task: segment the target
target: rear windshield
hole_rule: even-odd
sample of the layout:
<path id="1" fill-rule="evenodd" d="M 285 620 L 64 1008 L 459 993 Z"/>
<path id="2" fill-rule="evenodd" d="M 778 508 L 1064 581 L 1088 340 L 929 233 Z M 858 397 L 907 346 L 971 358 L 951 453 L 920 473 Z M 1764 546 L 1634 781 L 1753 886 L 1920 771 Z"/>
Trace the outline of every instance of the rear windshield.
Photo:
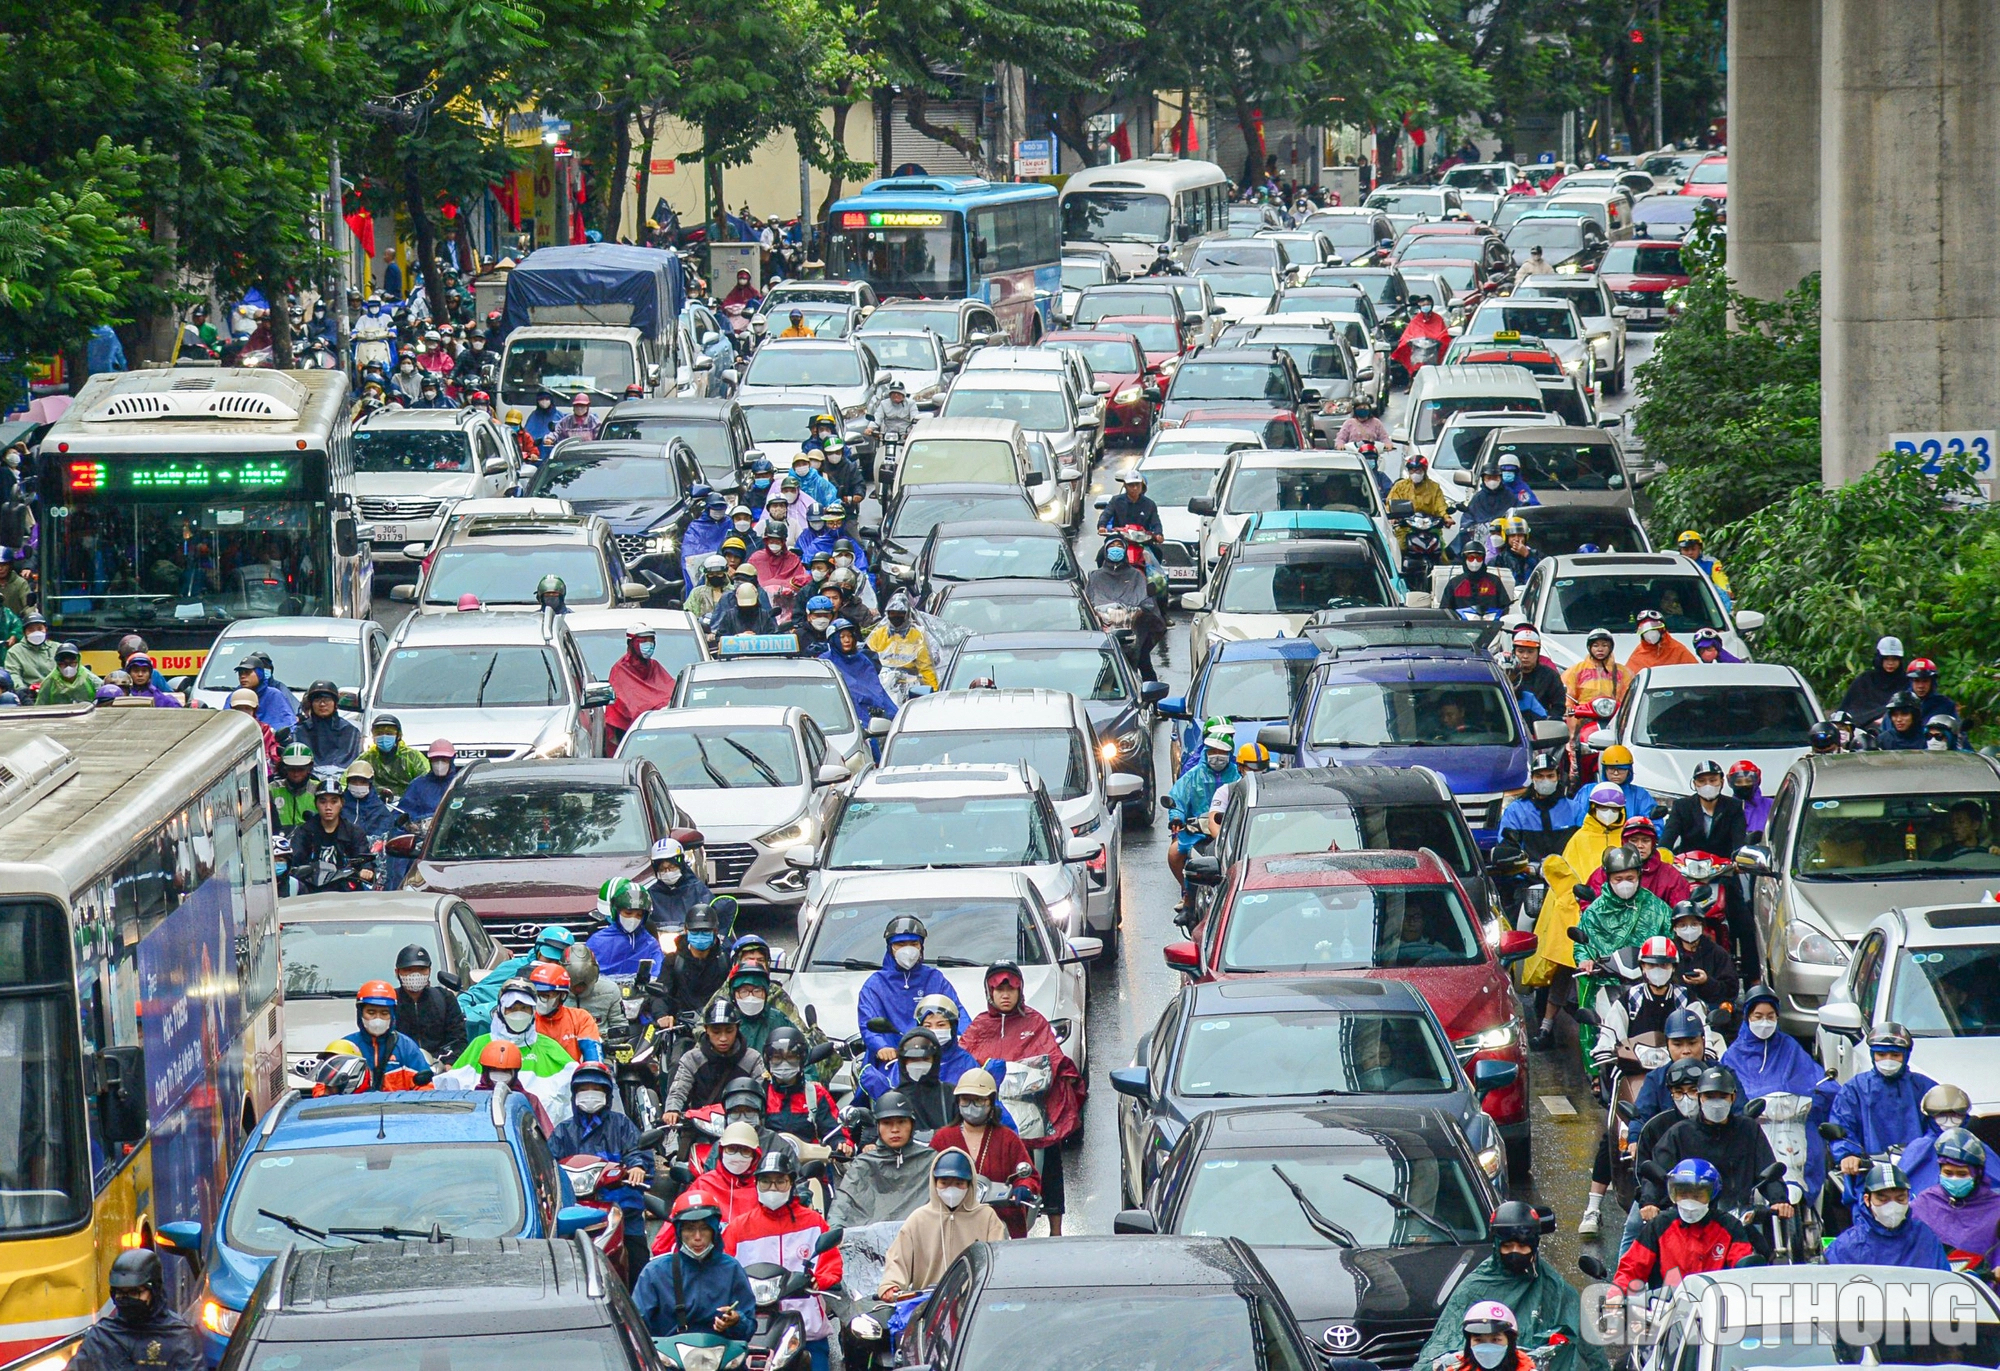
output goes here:
<path id="1" fill-rule="evenodd" d="M 1387 607 L 1395 600 L 1373 559 L 1332 562 L 1237 562 L 1232 565 L 1215 596 L 1215 607 L 1223 613 L 1308 615 L 1326 608 Z"/>
<path id="2" fill-rule="evenodd" d="M 1520 395 L 1506 396 L 1482 395 L 1443 395 L 1424 401 L 1417 412 L 1415 433 L 1416 441 L 1423 443 L 1434 442 L 1449 416 L 1466 411 L 1500 411 L 1530 413 L 1543 412 L 1544 406 L 1539 397 L 1532 400 Z"/>
<path id="3" fill-rule="evenodd" d="M 1585 443 L 1519 440 L 1512 440 L 1495 444 L 1494 460 L 1510 455 L 1519 459 L 1522 477 L 1531 489 L 1580 492 L 1624 489 L 1625 483 L 1614 448 L 1608 443 Z"/>
<path id="4" fill-rule="evenodd" d="M 1609 274 L 1652 274 L 1678 276 L 1687 275 L 1681 261 L 1680 247 L 1638 247 L 1621 245 L 1612 247 L 1607 253 L 1600 267 L 1601 272 Z"/>
<path id="5" fill-rule="evenodd" d="M 1560 578 L 1554 583 L 1553 594 L 1545 599 L 1543 629 L 1581 634 L 1600 627 L 1623 633 L 1636 632 L 1637 615 L 1642 609 L 1657 609 L 1664 617 L 1667 630 L 1684 638 L 1698 627 L 1727 628 L 1704 577 L 1669 574 L 1657 576 L 1639 574 Z"/>
<path id="6" fill-rule="evenodd" d="M 1249 816 L 1238 855 L 1244 857 L 1330 851 L 1431 849 L 1463 878 L 1482 874 L 1478 856 L 1455 805 L 1437 803 L 1289 809 L 1279 806 L 1256 808 Z"/>
<path id="7" fill-rule="evenodd" d="M 1372 479 L 1363 471 L 1243 466 L 1232 478 L 1225 512 L 1243 514 L 1276 510 L 1374 512 L 1370 497 Z"/>
<path id="8" fill-rule="evenodd" d="M 1084 739 L 1074 730 L 1011 730 L 988 732 L 901 732 L 891 741 L 883 761 L 884 766 L 906 766 L 1025 762 L 1040 775 L 1052 799 L 1067 800 L 1082 795 L 1090 786 L 1090 762 Z"/>
<path id="9" fill-rule="evenodd" d="M 1172 401 L 1266 400 L 1289 404 L 1292 399 L 1289 378 L 1282 367 L 1269 362 L 1194 362 L 1180 367 L 1167 398 Z"/>
<path id="10" fill-rule="evenodd" d="M 642 798 L 635 788 L 588 787 L 560 782 L 530 781 L 517 776 L 485 784 L 475 780 L 455 786 L 450 802 L 437 815 L 435 832 L 426 854 L 432 860 L 488 861 L 579 856 L 638 856 L 648 851 L 651 839 Z"/>
<path id="11" fill-rule="evenodd" d="M 373 428 L 364 425 L 355 429 L 352 435 L 355 469 L 363 473 L 455 473 L 469 470 L 472 457 L 471 443 L 467 433 L 456 430 Z"/>
<path id="12" fill-rule="evenodd" d="M 1483 960 L 1483 945 L 1456 891 L 1441 885 L 1355 885 L 1238 891 L 1230 908 L 1223 940 L 1222 965 L 1228 970 L 1303 971 L 1355 968 L 1473 965 Z"/>

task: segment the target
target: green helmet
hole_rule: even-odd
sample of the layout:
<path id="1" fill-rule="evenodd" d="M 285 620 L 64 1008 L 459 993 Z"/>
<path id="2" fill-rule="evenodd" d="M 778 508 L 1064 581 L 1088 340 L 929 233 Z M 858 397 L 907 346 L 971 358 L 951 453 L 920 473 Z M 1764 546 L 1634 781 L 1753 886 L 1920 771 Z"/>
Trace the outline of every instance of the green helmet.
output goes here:
<path id="1" fill-rule="evenodd" d="M 629 879 L 620 877 L 611 879 L 601 884 L 598 890 L 595 908 L 596 915 L 600 921 L 609 922 L 614 916 L 615 905 L 614 901 L 622 886 L 628 888 L 632 885 Z"/>
<path id="2" fill-rule="evenodd" d="M 541 578 L 537 585 L 535 594 L 538 599 L 545 595 L 552 594 L 559 598 L 566 596 L 566 585 L 561 577 L 551 573 Z"/>
<path id="3" fill-rule="evenodd" d="M 620 879 L 612 883 L 614 888 L 609 898 L 613 916 L 626 912 L 635 912 L 643 916 L 650 912 L 651 904 L 648 893 L 636 883 L 628 879 Z"/>
<path id="4" fill-rule="evenodd" d="M 296 767 L 311 768 L 314 762 L 314 755 L 309 747 L 298 743 L 294 743 L 285 747 L 281 752 L 280 761 L 281 768 L 291 768 Z"/>

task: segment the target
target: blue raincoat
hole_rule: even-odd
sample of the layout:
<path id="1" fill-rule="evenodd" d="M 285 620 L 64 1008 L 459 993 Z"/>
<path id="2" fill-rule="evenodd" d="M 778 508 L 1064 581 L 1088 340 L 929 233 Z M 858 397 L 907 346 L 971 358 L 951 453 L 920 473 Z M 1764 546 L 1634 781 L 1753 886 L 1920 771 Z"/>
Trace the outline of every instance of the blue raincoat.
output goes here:
<path id="1" fill-rule="evenodd" d="M 893 719 L 897 712 L 896 704 L 883 688 L 880 678 L 880 661 L 872 652 L 858 644 L 852 654 L 839 651 L 836 640 L 830 642 L 823 656 L 840 677 L 859 716 L 865 721 L 875 715 Z"/>
<path id="2" fill-rule="evenodd" d="M 1824 1257 L 1826 1264 L 1878 1264 L 1937 1270 L 1949 1270 L 1949 1261 L 1944 1245 L 1931 1228 L 1913 1214 L 1894 1230 L 1883 1227 L 1865 1204 L 1856 1203 L 1853 1207 L 1853 1223 L 1827 1247 Z"/>
<path id="3" fill-rule="evenodd" d="M 616 921 L 590 935 L 585 944 L 596 959 L 602 974 L 615 977 L 636 975 L 640 960 L 651 960 L 655 975 L 663 973 L 666 965 L 666 956 L 657 938 L 643 923 L 639 929 L 629 935 Z"/>
<path id="4" fill-rule="evenodd" d="M 1825 1073 L 1821 1065 L 1793 1038 L 1781 1031 L 1761 1042 L 1745 1028 L 1725 1051 L 1720 1062 L 1734 1071 L 1739 1083 L 1738 1103 L 1773 1093 L 1790 1093 L 1810 1098 Z M 1810 1117 L 1805 1128 L 1808 1147 L 1807 1177 L 1817 1177 L 1823 1170 L 1825 1145 Z"/>
<path id="5" fill-rule="evenodd" d="M 959 1007 L 960 1024 L 970 1023 L 971 1017 L 944 973 L 923 961 L 907 973 L 895 963 L 892 949 L 885 949 L 882 967 L 864 982 L 857 999 L 856 1016 L 871 1056 L 880 1049 L 897 1047 L 905 1033 L 916 1026 L 915 1006 L 925 995 L 943 994 Z M 886 1034 L 869 1031 L 865 1026 L 874 1017 L 888 1018 L 894 1030 Z"/>
<path id="6" fill-rule="evenodd" d="M 726 516 L 720 519 L 710 518 L 705 511 L 690 521 L 683 533 L 681 545 L 683 572 L 687 587 L 691 589 L 701 581 L 699 563 L 703 558 L 718 551 L 731 528 Z"/>
<path id="7" fill-rule="evenodd" d="M 1921 1099 L 1937 1082 L 1907 1068 L 1891 1080 L 1872 1069 L 1858 1074 L 1838 1089 L 1831 1110 L 1831 1121 L 1845 1128 L 1849 1136 L 1833 1143 L 1832 1154 L 1836 1164 L 1852 1155 L 1864 1159 L 1885 1152 L 1889 1147 L 1911 1143 L 1925 1135 L 1928 1123 L 1919 1106 Z"/>

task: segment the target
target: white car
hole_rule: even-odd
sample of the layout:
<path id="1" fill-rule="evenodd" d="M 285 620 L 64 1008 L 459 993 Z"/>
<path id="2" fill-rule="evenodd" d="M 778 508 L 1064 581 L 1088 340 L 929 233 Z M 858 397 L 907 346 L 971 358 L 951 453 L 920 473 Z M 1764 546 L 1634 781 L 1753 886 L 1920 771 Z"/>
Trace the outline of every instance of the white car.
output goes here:
<path id="1" fill-rule="evenodd" d="M 745 657 L 697 662 L 677 674 L 672 709 L 706 709 L 733 706 L 799 705 L 821 730 L 852 774 L 858 774 L 873 764 L 868 741 L 871 731 L 887 732 L 886 720 L 871 729 L 862 722 L 840 677 L 823 658 L 773 657 Z"/>
<path id="2" fill-rule="evenodd" d="M 1259 435 L 1246 430 L 1198 428 L 1167 431 L 1162 437 L 1207 440 L 1166 443 L 1157 439 L 1138 465 L 1147 482 L 1146 492 L 1158 508 L 1164 541 L 1157 551 L 1171 588 L 1186 589 L 1200 585 L 1206 577 L 1200 553 L 1204 519 L 1189 508 L 1189 500 L 1214 498 L 1219 477 L 1231 452 L 1263 449 Z"/>
<path id="3" fill-rule="evenodd" d="M 393 409 L 380 411 L 354 426 L 352 440 L 356 501 L 363 520 L 368 526 L 378 572 L 414 569 L 404 545 L 433 540 L 459 501 L 500 497 L 523 481 L 517 446 L 505 429 L 482 409 Z"/>
<path id="4" fill-rule="evenodd" d="M 858 449 L 872 452 L 875 440 L 867 434 L 870 417 L 886 394 L 887 374 L 861 340 L 784 340 L 774 336 L 756 350 L 742 375 L 737 394 L 740 403 L 762 395 L 788 391 L 807 390 L 832 396 L 838 408 L 846 440 Z"/>
<path id="5" fill-rule="evenodd" d="M 1025 432 L 1041 439 L 1064 469 L 1080 471 L 1087 467 L 1101 421 L 1095 412 L 1079 411 L 1069 375 L 1051 371 L 995 370 L 962 372 L 952 386 L 939 411 L 941 419 L 1015 420 Z"/>
<path id="6" fill-rule="evenodd" d="M 1083 964 L 1100 951 L 1094 938 L 1065 936 L 1050 918 L 1035 884 L 1016 871 L 978 869 L 943 872 L 853 872 L 831 877 L 801 910 L 800 947 L 790 963 L 786 988 L 794 1003 L 814 1005 L 820 1028 L 836 1039 L 859 1032 L 856 1004 L 864 983 L 888 961 L 884 933 L 891 918 L 911 914 L 925 924 L 925 961 L 942 972 L 971 1016 L 985 1010 L 985 971 L 994 961 L 1012 960 L 1021 966 L 1024 1003 L 1045 1015 L 1068 1056 L 1087 1072 L 1086 1002 L 1087 975 Z"/>
<path id="7" fill-rule="evenodd" d="M 2000 1023 L 2000 907 L 1990 902 L 1891 909 L 1875 918 L 1863 932 L 1848 963 L 1821 1006 L 1814 1051 L 1827 1070 L 1842 1082 L 1873 1065 L 1863 1040 L 1870 1028 L 1889 1021 L 1902 1024 L 1914 1038 L 1908 1069 L 1966 1090 L 1975 1117 L 2000 1113 L 2000 1055 L 1993 1050 Z M 1973 844 L 1983 853 L 1987 842 Z"/>
<path id="8" fill-rule="evenodd" d="M 1237 540 L 1252 514 L 1272 510 L 1346 510 L 1376 517 L 1386 537 L 1393 538 L 1376 482 L 1358 455 L 1347 451 L 1309 450 L 1257 450 L 1231 453 L 1214 497 L 1189 506 L 1197 515 L 1207 518 L 1201 549 L 1201 566 L 1211 574 L 1224 551 Z"/>
<path id="9" fill-rule="evenodd" d="M 1664 803 L 1692 794 L 1695 769 L 1704 761 L 1716 760 L 1726 767 L 1747 759 L 1766 777 L 1781 777 L 1807 749 L 1807 732 L 1825 716 L 1811 686 L 1789 666 L 1721 663 L 1655 667 L 1639 672 L 1610 726 L 1593 734 L 1587 745 L 1598 751 L 1620 742 L 1634 753 L 1634 781 Z"/>
<path id="10" fill-rule="evenodd" d="M 1437 483 L 1448 504 L 1457 510 L 1468 503 L 1478 487 L 1461 484 L 1453 478 L 1460 472 L 1471 472 L 1491 432 L 1497 428 L 1514 429 L 1531 426 L 1555 426 L 1562 422 L 1560 416 L 1552 414 L 1526 414 L 1510 411 L 1459 411 L 1451 416 L 1440 433 L 1430 461 L 1432 480 Z M 1392 478 L 1401 476 L 1403 463 L 1399 456 L 1392 456 L 1386 466 Z"/>
<path id="11" fill-rule="evenodd" d="M 1233 322 L 1270 313 L 1274 309 L 1282 284 L 1274 268 L 1249 266 L 1233 267 L 1214 266 L 1200 268 L 1196 275 L 1209 283 L 1224 321 Z"/>
<path id="12" fill-rule="evenodd" d="M 1490 340 L 1504 333 L 1537 339 L 1560 361 L 1566 371 L 1594 385 L 1596 356 L 1586 328 L 1570 302 L 1535 297 L 1517 302 L 1511 297 L 1488 301 L 1475 312 L 1460 335 L 1464 340 Z"/>
<path id="13" fill-rule="evenodd" d="M 1065 833 L 1072 838 L 1089 838 L 1103 843 L 1102 853 L 1089 861 L 1088 911 L 1083 932 L 1104 938 L 1107 949 L 1116 951 L 1121 909 L 1119 859 L 1125 802 L 1144 787 L 1140 777 L 1110 771 L 1098 753 L 1094 726 L 1078 697 L 1065 691 L 1025 688 L 999 688 L 939 693 L 912 699 L 901 709 L 882 747 L 882 765 L 886 768 L 995 763 L 1024 763 L 1039 775 Z"/>
<path id="14" fill-rule="evenodd" d="M 805 876 L 783 860 L 787 849 L 817 840 L 833 788 L 851 779 L 845 762 L 810 716 L 796 706 L 769 705 L 704 709 L 655 709 L 635 721 L 617 753 L 652 760 L 673 797 L 704 835 L 710 885 L 716 892 L 775 905 L 795 904 L 804 897 Z"/>
<path id="15" fill-rule="evenodd" d="M 1639 645 L 1635 618 L 1642 609 L 1657 609 L 1665 616 L 1668 631 L 1692 650 L 1692 632 L 1706 625 L 1722 632 L 1722 651 L 1747 662 L 1750 656 L 1748 640 L 1763 626 L 1766 616 L 1756 611 L 1728 612 L 1710 582 L 1693 563 L 1677 554 L 1607 553 L 1562 555 L 1545 559 L 1534 571 L 1513 610 L 1502 621 L 1507 628 L 1530 622 L 1542 633 L 1542 653 L 1557 670 L 1566 670 L 1586 654 L 1586 634 L 1599 627 L 1614 634 L 1613 655 L 1622 664 Z"/>
<path id="16" fill-rule="evenodd" d="M 1616 395 L 1624 392 L 1627 379 L 1627 307 L 1613 303 L 1610 291 L 1595 274 L 1542 274 L 1517 283 L 1509 298 L 1516 300 L 1539 298 L 1567 300 L 1577 312 L 1596 355 L 1596 375 L 1601 378 L 1605 394 Z"/>
<path id="17" fill-rule="evenodd" d="M 1204 662 L 1211 643 L 1299 636 L 1312 615 L 1329 608 L 1395 607 L 1403 598 L 1389 580 L 1374 550 L 1358 539 L 1303 539 L 1239 544 L 1216 567 L 1206 588 L 1181 595 L 1181 607 L 1195 611 L 1190 627 L 1190 661 Z"/>
<path id="18" fill-rule="evenodd" d="M 388 631 L 376 621 L 325 617 L 275 617 L 239 620 L 226 627 L 208 653 L 195 684 L 194 697 L 211 708 L 226 709 L 229 694 L 238 688 L 237 664 L 251 653 L 262 652 L 271 658 L 275 677 L 302 703 L 303 692 L 316 680 L 332 680 L 343 695 L 352 692 L 362 702 L 388 644 Z M 345 711 L 351 722 L 358 722 L 358 709 Z"/>
<path id="19" fill-rule="evenodd" d="M 678 678 L 689 664 L 710 659 L 706 636 L 691 614 L 679 609 L 622 608 L 573 610 L 564 616 L 593 679 L 609 681 L 611 669 L 626 652 L 628 629 L 641 626 L 653 630 L 655 637 L 654 660 L 662 665 L 672 677 Z"/>
<path id="20" fill-rule="evenodd" d="M 911 402 L 921 408 L 934 408 L 944 389 L 947 366 L 943 346 L 936 335 L 927 330 L 871 331 L 859 339 L 876 358 L 885 375 L 892 381 L 903 385 Z"/>

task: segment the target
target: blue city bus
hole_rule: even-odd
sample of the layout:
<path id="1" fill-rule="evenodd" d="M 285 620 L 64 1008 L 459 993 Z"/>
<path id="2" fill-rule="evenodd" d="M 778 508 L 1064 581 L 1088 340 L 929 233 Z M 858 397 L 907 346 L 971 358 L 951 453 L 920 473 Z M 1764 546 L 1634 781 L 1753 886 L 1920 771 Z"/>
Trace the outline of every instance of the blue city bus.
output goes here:
<path id="1" fill-rule="evenodd" d="M 1057 189 L 1039 182 L 995 183 L 976 178 L 906 176 L 875 180 L 830 207 L 826 232 L 828 277 L 868 281 L 880 298 L 977 299 L 989 305 L 1014 343 L 1033 344 L 1049 326 L 1049 311 L 1060 295 L 1060 236 Z"/>

